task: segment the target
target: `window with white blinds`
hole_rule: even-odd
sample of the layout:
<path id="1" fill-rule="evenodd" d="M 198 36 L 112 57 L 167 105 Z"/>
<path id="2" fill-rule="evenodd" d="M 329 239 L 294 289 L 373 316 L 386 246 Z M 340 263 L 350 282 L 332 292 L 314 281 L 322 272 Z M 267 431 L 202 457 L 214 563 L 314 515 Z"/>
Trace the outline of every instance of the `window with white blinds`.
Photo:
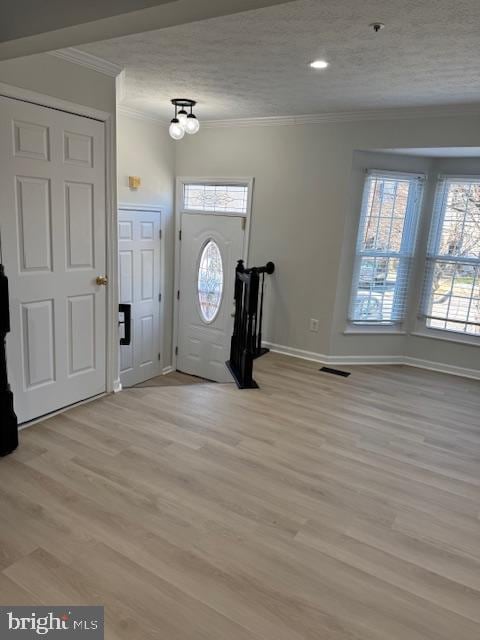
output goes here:
<path id="1" fill-rule="evenodd" d="M 358 325 L 391 325 L 401 323 L 405 317 L 410 270 L 415 248 L 416 235 L 424 181 L 424 176 L 416 174 L 381 171 L 369 171 L 365 180 L 356 250 L 356 254 L 349 312 L 349 321 Z"/>
<path id="2" fill-rule="evenodd" d="M 422 298 L 421 315 L 425 318 L 427 327 L 471 335 L 480 335 L 480 176 L 441 176 L 438 182 L 428 246 L 424 290 Z"/>

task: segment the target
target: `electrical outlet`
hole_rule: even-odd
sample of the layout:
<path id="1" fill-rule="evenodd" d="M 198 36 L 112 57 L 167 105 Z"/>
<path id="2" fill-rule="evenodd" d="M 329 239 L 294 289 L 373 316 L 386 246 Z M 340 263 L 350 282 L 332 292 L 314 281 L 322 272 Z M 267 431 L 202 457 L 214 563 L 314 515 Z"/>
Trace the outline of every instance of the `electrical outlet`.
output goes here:
<path id="1" fill-rule="evenodd" d="M 312 318 L 311 320 L 310 318 L 310 331 L 314 332 L 318 332 L 319 328 L 319 323 L 318 319 L 316 319 Z"/>

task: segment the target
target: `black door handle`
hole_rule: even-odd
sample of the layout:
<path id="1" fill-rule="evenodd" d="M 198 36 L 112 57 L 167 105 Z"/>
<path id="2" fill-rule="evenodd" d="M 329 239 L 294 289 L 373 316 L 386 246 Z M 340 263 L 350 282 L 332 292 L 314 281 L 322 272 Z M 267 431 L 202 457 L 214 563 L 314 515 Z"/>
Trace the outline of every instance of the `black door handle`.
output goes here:
<path id="1" fill-rule="evenodd" d="M 124 325 L 124 337 L 120 339 L 120 345 L 131 345 L 131 304 L 119 304 L 119 313 L 123 313 L 123 321 L 119 321 L 119 325 Z"/>

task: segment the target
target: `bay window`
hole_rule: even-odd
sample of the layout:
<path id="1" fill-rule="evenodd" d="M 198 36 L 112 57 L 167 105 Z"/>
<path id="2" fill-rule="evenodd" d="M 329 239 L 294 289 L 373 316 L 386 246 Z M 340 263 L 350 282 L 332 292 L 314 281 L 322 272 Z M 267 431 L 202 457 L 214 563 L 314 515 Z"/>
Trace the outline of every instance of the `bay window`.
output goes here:
<path id="1" fill-rule="evenodd" d="M 416 235 L 422 196 L 424 179 L 423 175 L 383 171 L 368 171 L 364 186 L 357 242 L 352 289 L 349 311 L 349 321 L 356 325 L 393 325 L 402 323 L 405 317 L 410 273 L 415 250 Z"/>
<path id="2" fill-rule="evenodd" d="M 427 252 L 424 289 L 422 299 L 421 312 L 428 328 L 454 332 L 476 336 L 480 335 L 480 176 L 443 176 L 438 181 Z"/>

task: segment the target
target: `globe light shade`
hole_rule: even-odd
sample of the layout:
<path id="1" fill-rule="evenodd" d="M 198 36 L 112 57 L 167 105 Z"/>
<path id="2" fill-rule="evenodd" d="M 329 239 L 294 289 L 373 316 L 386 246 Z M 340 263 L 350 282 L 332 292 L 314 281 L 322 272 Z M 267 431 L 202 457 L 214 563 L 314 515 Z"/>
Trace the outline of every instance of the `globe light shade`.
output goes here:
<path id="1" fill-rule="evenodd" d="M 187 120 L 187 113 L 183 108 L 180 112 L 179 110 L 177 117 L 179 122 L 181 126 L 185 129 Z"/>
<path id="2" fill-rule="evenodd" d="M 196 133 L 199 131 L 200 125 L 199 121 L 198 120 L 194 114 L 189 114 L 186 120 L 185 129 L 186 133 L 191 135 Z"/>
<path id="3" fill-rule="evenodd" d="M 184 129 L 177 118 L 173 118 L 170 123 L 169 132 L 170 136 L 175 140 L 180 140 L 184 137 L 185 133 Z"/>

